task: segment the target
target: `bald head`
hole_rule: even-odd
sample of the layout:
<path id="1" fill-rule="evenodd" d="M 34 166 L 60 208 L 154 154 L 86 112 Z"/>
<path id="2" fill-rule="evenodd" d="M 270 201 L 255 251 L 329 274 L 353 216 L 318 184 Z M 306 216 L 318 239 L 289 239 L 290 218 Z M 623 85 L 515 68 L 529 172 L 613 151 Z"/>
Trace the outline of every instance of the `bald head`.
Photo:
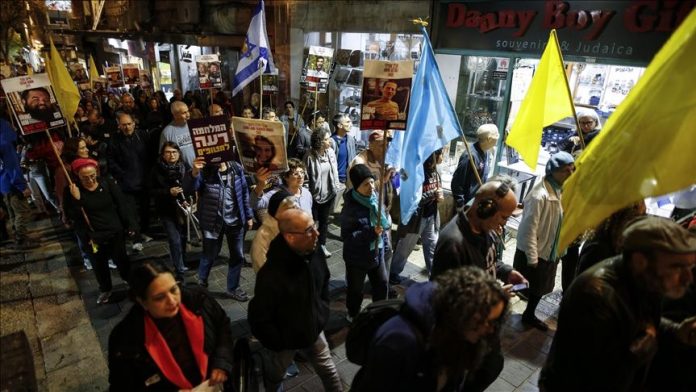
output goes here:
<path id="1" fill-rule="evenodd" d="M 289 232 L 298 231 L 298 229 L 304 230 L 304 225 L 308 219 L 311 220 L 312 216 L 303 210 L 299 209 L 290 209 L 277 214 L 278 225 L 280 233 L 285 233 Z"/>
<path id="2" fill-rule="evenodd" d="M 488 232 L 499 229 L 504 226 L 517 207 L 517 199 L 513 190 L 508 183 L 498 181 L 488 181 L 481 186 L 476 193 L 471 207 L 467 213 L 472 229 L 476 232 Z"/>
<path id="3" fill-rule="evenodd" d="M 482 124 L 477 130 L 477 137 L 480 148 L 485 151 L 489 150 L 495 146 L 499 137 L 499 132 L 498 127 L 494 124 Z"/>
<path id="4" fill-rule="evenodd" d="M 277 214 L 278 225 L 280 233 L 283 237 L 290 248 L 296 253 L 302 256 L 312 254 L 316 248 L 318 240 L 318 233 L 311 215 L 300 209 L 288 209 Z"/>
<path id="5" fill-rule="evenodd" d="M 171 105 L 171 110 L 175 123 L 179 125 L 183 125 L 187 122 L 190 117 L 188 106 L 184 102 L 180 101 L 174 101 Z"/>

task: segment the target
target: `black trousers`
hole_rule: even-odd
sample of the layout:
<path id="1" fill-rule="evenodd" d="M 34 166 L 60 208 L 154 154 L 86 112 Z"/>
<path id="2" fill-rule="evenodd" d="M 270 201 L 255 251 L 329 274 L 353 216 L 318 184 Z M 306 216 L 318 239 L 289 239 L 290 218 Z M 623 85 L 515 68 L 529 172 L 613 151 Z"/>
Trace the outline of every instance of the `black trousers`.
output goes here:
<path id="1" fill-rule="evenodd" d="M 570 285 L 574 279 L 577 266 L 579 259 L 579 244 L 575 244 L 570 246 L 567 250 L 566 254 L 561 258 L 562 268 L 562 290 L 565 292 Z"/>
<path id="2" fill-rule="evenodd" d="M 129 280 L 130 266 L 130 262 L 126 252 L 125 239 L 123 233 L 118 233 L 102 241 L 96 241 L 97 248 L 96 253 L 90 244 L 85 244 L 86 251 L 92 265 L 99 287 L 100 292 L 112 291 L 112 284 L 111 275 L 108 264 L 108 259 L 113 259 L 118 269 L 120 277 L 125 281 Z"/>
<path id="3" fill-rule="evenodd" d="M 319 237 L 318 240 L 319 245 L 325 245 L 327 236 L 329 220 L 329 216 L 333 209 L 334 204 L 335 196 L 329 200 L 324 203 L 318 203 L 315 201 L 312 206 L 312 212 L 313 218 L 318 224 Z"/>
<path id="4" fill-rule="evenodd" d="M 131 206 L 137 222 L 139 226 L 136 235 L 136 241 L 141 240 L 141 234 L 145 233 L 149 230 L 150 222 L 150 194 L 145 190 L 141 190 L 139 191 L 125 191 L 123 192 Z"/>
<path id="5" fill-rule="evenodd" d="M 387 281 L 387 270 L 382 260 L 379 265 L 370 269 L 366 269 L 346 266 L 346 281 L 347 285 L 346 306 L 349 314 L 352 318 L 359 313 L 363 299 L 363 293 L 365 277 L 367 276 L 370 280 L 372 299 L 373 302 L 386 299 L 388 290 Z"/>
<path id="6" fill-rule="evenodd" d="M 491 338 L 490 344 L 491 346 L 490 351 L 485 355 L 479 368 L 469 374 L 466 379 L 461 392 L 482 392 L 497 379 L 498 375 L 502 372 L 504 364 L 504 358 L 501 351 L 499 335 Z"/>

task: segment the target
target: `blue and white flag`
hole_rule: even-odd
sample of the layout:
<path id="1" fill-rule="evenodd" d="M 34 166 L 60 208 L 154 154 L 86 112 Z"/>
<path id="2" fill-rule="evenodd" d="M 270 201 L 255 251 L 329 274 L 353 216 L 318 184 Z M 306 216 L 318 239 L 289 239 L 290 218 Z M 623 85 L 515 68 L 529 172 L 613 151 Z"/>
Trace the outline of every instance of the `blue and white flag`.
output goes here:
<path id="1" fill-rule="evenodd" d="M 275 68 L 266 31 L 265 14 L 265 8 L 263 0 L 260 0 L 253 12 L 250 24 L 242 50 L 242 54 L 234 78 L 232 96 L 236 95 L 240 91 L 247 85 L 263 73 L 273 73 Z"/>
<path id="2" fill-rule="evenodd" d="M 413 81 L 413 88 L 411 97 L 407 128 L 402 136 L 398 130 L 386 157 L 387 162 L 400 169 L 401 177 L 400 199 L 401 207 L 401 222 L 406 224 L 418 207 L 422 194 L 422 185 L 425 178 L 423 164 L 432 153 L 448 144 L 451 140 L 463 135 L 455 111 L 446 91 L 426 30 L 423 27 L 424 46 L 419 65 Z"/>

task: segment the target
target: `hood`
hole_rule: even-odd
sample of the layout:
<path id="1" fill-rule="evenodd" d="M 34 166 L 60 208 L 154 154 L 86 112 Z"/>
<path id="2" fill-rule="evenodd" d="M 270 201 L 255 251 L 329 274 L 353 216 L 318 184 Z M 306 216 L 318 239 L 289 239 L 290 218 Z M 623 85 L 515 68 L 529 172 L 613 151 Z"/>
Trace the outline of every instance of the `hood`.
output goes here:
<path id="1" fill-rule="evenodd" d="M 409 319 L 417 323 L 419 328 L 423 331 L 430 331 L 435 323 L 435 319 L 431 301 L 436 283 L 428 281 L 414 284 L 409 287 L 405 294 L 405 299 L 404 312 L 408 313 Z"/>

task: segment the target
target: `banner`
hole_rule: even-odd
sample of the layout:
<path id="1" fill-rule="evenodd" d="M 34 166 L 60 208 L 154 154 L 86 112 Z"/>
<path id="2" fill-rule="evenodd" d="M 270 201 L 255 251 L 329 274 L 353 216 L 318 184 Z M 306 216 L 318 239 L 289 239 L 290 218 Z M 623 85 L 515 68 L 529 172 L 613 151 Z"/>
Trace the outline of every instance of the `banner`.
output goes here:
<path id="1" fill-rule="evenodd" d="M 56 97 L 47 74 L 43 73 L 6 79 L 0 81 L 9 101 L 9 105 L 24 135 L 40 132 L 49 129 L 67 125 L 64 117 L 57 103 Z"/>
<path id="2" fill-rule="evenodd" d="M 158 62 L 157 64 L 160 74 L 160 84 L 165 85 L 170 85 L 172 84 L 172 80 L 171 65 L 168 63 L 162 62 Z"/>
<path id="3" fill-rule="evenodd" d="M 125 82 L 125 84 L 132 85 L 136 85 L 140 84 L 140 79 L 139 77 L 140 73 L 138 64 L 123 64 L 123 71 Z"/>
<path id="4" fill-rule="evenodd" d="M 317 91 L 321 93 L 326 93 L 330 71 L 332 66 L 332 62 L 334 50 L 332 48 L 328 48 L 317 46 L 310 46 L 308 58 L 305 62 L 305 66 L 300 81 L 301 86 L 312 92 Z"/>
<path id="5" fill-rule="evenodd" d="M 105 71 L 107 78 L 109 82 L 109 87 L 113 87 L 116 88 L 120 87 L 124 87 L 124 83 L 123 76 L 121 72 L 121 66 L 112 66 L 110 67 L 105 67 Z"/>
<path id="6" fill-rule="evenodd" d="M 221 66 L 220 64 L 219 55 L 215 54 L 208 54 L 196 56 L 196 63 L 200 89 L 222 88 Z"/>
<path id="7" fill-rule="evenodd" d="M 228 117 L 224 115 L 197 119 L 192 119 L 188 120 L 188 126 L 195 152 L 196 157 L 204 157 L 207 163 L 219 163 L 233 160 L 233 154 L 228 125 Z"/>
<path id="8" fill-rule="evenodd" d="M 366 130 L 381 129 L 406 130 L 408 114 L 408 110 L 413 74 L 414 64 L 412 60 L 398 61 L 384 61 L 366 60 L 364 66 L 362 92 L 360 130 Z"/>
<path id="9" fill-rule="evenodd" d="M 232 117 L 233 133 L 242 164 L 247 172 L 255 173 L 259 168 L 264 167 L 277 174 L 282 173 L 288 170 L 285 140 L 285 130 L 283 124 L 277 121 L 271 121 L 238 117 Z"/>
<path id="10" fill-rule="evenodd" d="M 90 81 L 88 77 L 87 73 L 84 67 L 79 63 L 70 64 L 69 68 L 72 79 L 78 86 L 80 90 L 86 90 L 90 89 Z"/>

